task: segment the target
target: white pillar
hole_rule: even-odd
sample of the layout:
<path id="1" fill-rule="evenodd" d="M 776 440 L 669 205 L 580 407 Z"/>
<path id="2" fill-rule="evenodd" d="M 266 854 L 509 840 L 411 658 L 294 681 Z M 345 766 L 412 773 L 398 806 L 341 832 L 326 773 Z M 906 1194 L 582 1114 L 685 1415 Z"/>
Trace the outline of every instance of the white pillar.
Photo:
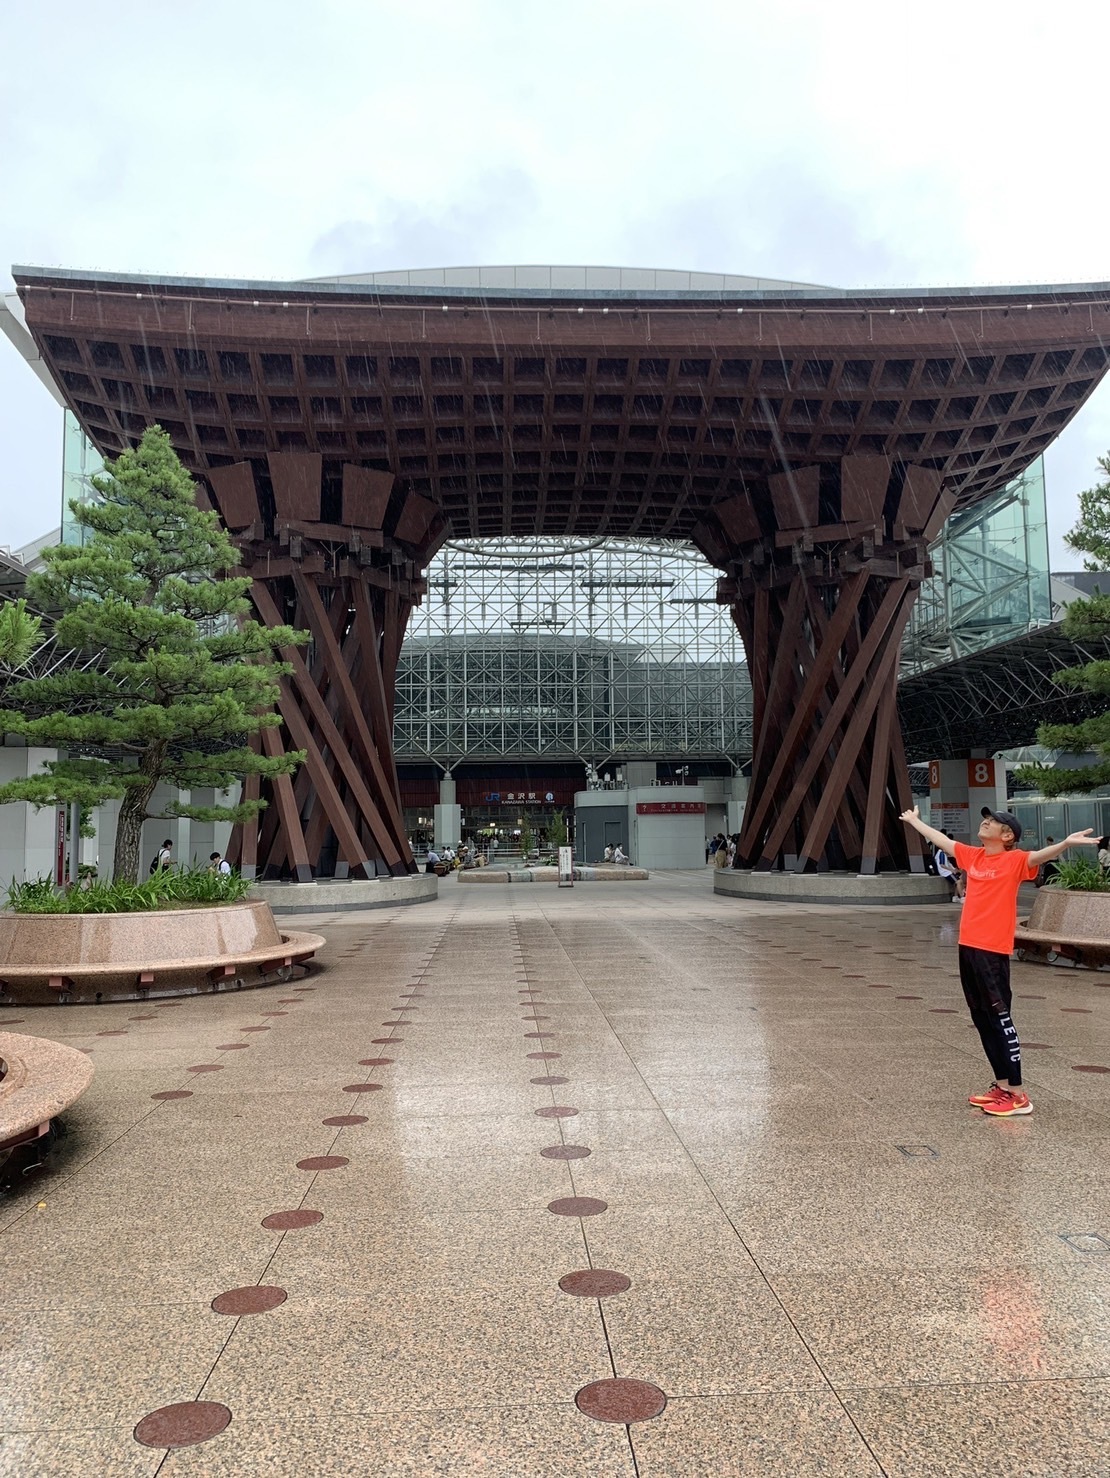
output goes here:
<path id="1" fill-rule="evenodd" d="M 439 803 L 434 806 L 434 840 L 437 847 L 449 844 L 457 848 L 461 838 L 461 808 L 456 802 L 456 784 L 448 773 L 439 783 Z"/>
<path id="2" fill-rule="evenodd" d="M 0 807 L 0 882 L 5 888 L 12 879 L 24 881 L 42 877 L 54 880 L 57 851 L 57 808 L 50 806 L 37 810 L 26 802 L 12 802 Z M 58 758 L 55 749 L 1 746 L 0 751 L 0 783 L 30 777 L 42 771 L 46 762 Z"/>
<path id="3" fill-rule="evenodd" d="M 1005 765 L 1000 761 L 981 756 L 968 759 L 931 760 L 929 766 L 930 802 L 930 824 L 956 840 L 975 844 L 982 810 L 985 805 L 992 810 L 1007 810 Z"/>

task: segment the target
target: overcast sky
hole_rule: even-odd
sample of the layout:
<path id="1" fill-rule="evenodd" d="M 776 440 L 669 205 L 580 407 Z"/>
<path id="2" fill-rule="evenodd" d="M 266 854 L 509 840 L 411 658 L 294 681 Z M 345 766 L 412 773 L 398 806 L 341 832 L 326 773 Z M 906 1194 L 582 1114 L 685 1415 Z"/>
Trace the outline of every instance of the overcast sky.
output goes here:
<path id="1" fill-rule="evenodd" d="M 10 291 L 9 263 L 182 275 L 288 279 L 332 273 L 478 263 L 596 263 L 760 274 L 852 287 L 1110 280 L 1110 199 L 1102 180 L 1107 131 L 1103 73 L 1110 18 L 1094 6 L 987 0 L 935 0 L 928 6 L 798 0 L 694 0 L 684 6 L 650 0 L 451 0 L 264 0 L 115 0 L 111 6 L 58 0 L 3 9 L 4 80 L 0 95 L 0 290 Z M 59 521 L 61 414 L 6 339 L 0 336 L 0 543 L 18 547 Z M 1061 541 L 1110 441 L 1110 381 L 1047 455 L 1054 567 L 1076 567 Z"/>

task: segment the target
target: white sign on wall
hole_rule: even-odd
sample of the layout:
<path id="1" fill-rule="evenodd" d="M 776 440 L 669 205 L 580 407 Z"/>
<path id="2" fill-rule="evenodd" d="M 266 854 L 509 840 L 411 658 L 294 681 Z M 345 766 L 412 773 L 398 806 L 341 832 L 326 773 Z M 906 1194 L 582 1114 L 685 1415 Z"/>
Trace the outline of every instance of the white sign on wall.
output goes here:
<path id="1" fill-rule="evenodd" d="M 559 871 L 558 886 L 573 886 L 573 849 L 568 846 L 558 848 L 558 865 Z"/>
<path id="2" fill-rule="evenodd" d="M 963 839 L 969 836 L 969 805 L 965 803 L 942 803 L 931 808 L 931 825 L 954 839 Z"/>

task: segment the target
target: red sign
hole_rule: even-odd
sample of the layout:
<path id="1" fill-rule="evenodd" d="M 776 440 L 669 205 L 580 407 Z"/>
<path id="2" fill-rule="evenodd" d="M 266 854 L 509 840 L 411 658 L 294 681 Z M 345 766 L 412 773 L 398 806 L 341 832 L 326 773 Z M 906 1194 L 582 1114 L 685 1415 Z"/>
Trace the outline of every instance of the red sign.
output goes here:
<path id="1" fill-rule="evenodd" d="M 995 784 L 995 763 L 993 759 L 978 758 L 967 760 L 968 784 L 970 788 L 993 788 Z"/>
<path id="2" fill-rule="evenodd" d="M 705 815 L 705 803 L 701 801 L 661 801 L 659 802 L 637 802 L 636 809 L 636 815 L 668 815 L 672 814 L 693 815 Z"/>

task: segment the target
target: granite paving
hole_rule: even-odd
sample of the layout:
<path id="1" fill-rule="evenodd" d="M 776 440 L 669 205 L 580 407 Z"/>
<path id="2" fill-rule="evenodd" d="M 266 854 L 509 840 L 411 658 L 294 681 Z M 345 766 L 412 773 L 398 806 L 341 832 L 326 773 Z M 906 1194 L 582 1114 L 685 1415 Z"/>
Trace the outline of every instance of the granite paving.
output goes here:
<path id="1" fill-rule="evenodd" d="M 629 889 L 443 885 L 435 904 L 310 918 L 327 943 L 312 974 L 267 990 L 174 1001 L 0 1011 L 0 1029 L 58 1041 L 90 1058 L 96 1071 L 48 1168 L 0 1199 L 0 1476 L 465 1474 L 502 1478 L 700 1478 L 710 1475 L 948 1478 L 1002 1472 L 1060 1478 L 1110 1478 L 1110 973 L 1013 964 L 1014 1008 L 1034 1114 L 993 1120 L 965 1102 L 990 1079 L 960 994 L 955 952 L 959 907 L 855 908 L 754 903 L 714 896 L 709 870 L 654 875 Z"/>

